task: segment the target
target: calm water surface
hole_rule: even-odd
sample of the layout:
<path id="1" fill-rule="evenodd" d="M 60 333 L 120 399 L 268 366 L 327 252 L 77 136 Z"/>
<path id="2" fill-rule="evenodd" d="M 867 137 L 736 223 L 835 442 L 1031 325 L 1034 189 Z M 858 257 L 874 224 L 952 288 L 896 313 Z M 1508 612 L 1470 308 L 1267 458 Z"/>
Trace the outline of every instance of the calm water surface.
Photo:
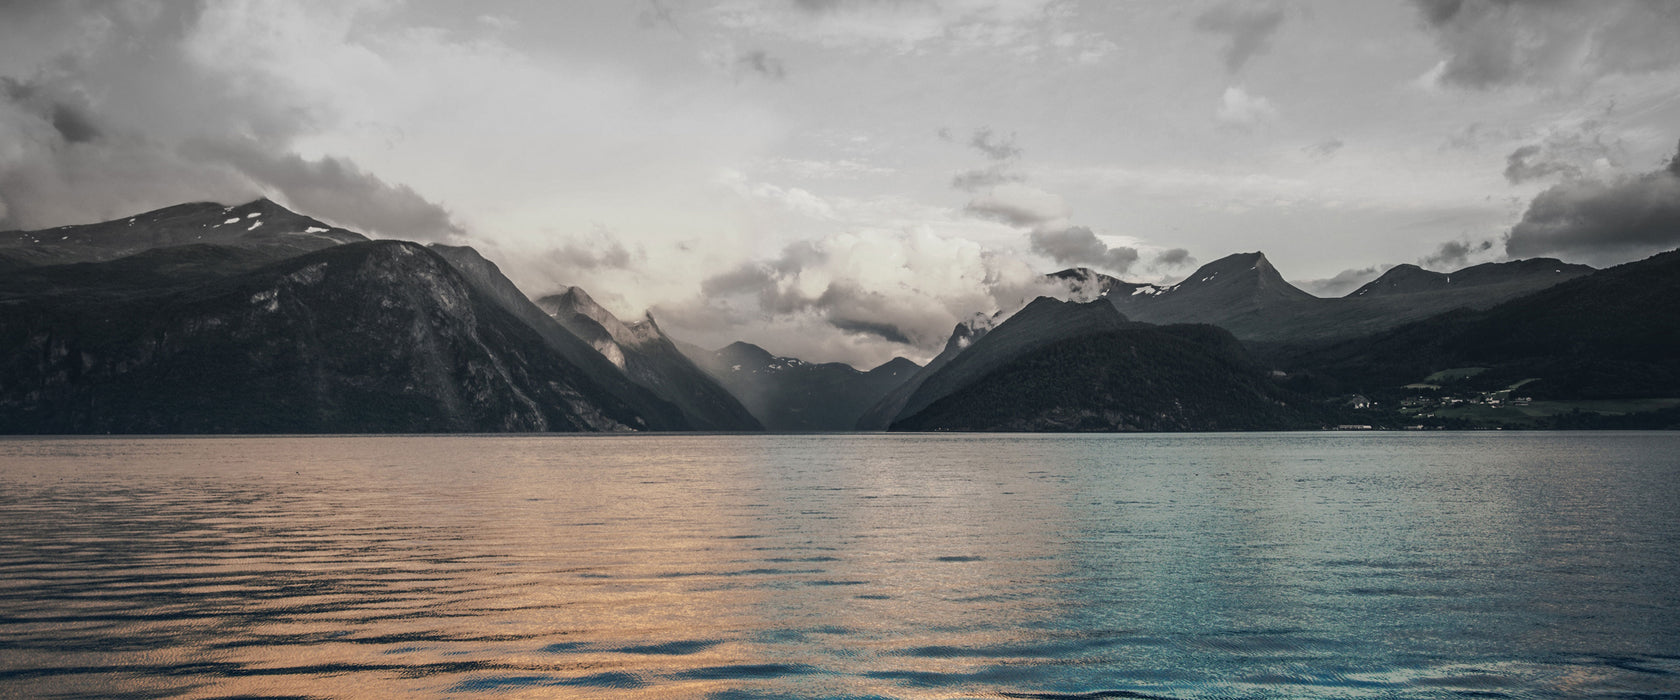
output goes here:
<path id="1" fill-rule="evenodd" d="M 1147 697 L 1180 698 L 1413 697 L 1680 697 L 1680 433 L 1506 434 L 1477 433 L 1128 436 L 876 436 L 392 437 L 0 440 L 0 697 L 339 697 Z"/>

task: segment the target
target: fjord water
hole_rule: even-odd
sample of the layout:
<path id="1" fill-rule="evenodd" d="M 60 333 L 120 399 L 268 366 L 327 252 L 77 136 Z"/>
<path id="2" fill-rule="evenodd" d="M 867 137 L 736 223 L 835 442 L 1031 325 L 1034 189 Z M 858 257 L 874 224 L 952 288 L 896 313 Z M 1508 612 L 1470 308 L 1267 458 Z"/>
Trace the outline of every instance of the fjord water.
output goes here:
<path id="1" fill-rule="evenodd" d="M 1300 434 L 1067 436 L 969 435 L 153 438 L 0 440 L 0 696 L 635 697 L 1674 697 L 1680 694 L 1680 433 L 1387 434 Z"/>

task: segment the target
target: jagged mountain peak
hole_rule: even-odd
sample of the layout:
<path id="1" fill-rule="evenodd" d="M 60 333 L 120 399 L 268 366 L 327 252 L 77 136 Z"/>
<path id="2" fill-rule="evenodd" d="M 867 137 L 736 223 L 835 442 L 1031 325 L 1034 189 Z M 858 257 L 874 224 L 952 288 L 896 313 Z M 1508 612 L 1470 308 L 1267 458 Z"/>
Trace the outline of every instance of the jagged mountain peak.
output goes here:
<path id="1" fill-rule="evenodd" d="M 1236 253 L 1205 264 L 1178 284 L 1165 288 L 1164 292 L 1180 294 L 1191 291 L 1223 289 L 1237 292 L 1296 299 L 1317 299 L 1314 296 L 1290 284 L 1270 262 L 1263 252 L 1256 251 L 1248 253 Z"/>
<path id="2" fill-rule="evenodd" d="M 637 347 L 666 338 L 653 321 L 651 315 L 646 315 L 643 321 L 630 324 L 624 323 L 608 310 L 595 301 L 584 289 L 578 286 L 568 286 L 560 293 L 546 296 L 537 300 L 538 306 L 553 317 L 560 318 L 567 316 L 580 316 L 588 319 L 598 326 L 612 342 L 626 346 Z M 610 356 L 610 352 L 602 351 Z"/>
<path id="3" fill-rule="evenodd" d="M 986 314 L 977 312 L 957 323 L 954 328 L 941 355 L 953 354 L 969 346 L 992 329 L 1002 320 L 1003 312 L 999 311 L 993 314 Z"/>

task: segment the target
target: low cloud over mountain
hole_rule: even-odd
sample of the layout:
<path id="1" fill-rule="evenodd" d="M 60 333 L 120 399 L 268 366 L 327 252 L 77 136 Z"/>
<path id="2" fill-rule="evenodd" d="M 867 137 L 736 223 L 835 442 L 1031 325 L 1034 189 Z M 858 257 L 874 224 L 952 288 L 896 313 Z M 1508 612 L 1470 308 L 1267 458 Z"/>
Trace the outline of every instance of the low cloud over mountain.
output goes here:
<path id="1" fill-rule="evenodd" d="M 8 63 L 34 72 L 0 77 L 0 142 L 9 145 L 0 149 L 0 229 L 38 227 L 96 221 L 185 201 L 239 201 L 267 194 L 337 223 L 384 235 L 435 240 L 462 233 L 447 210 L 404 184 L 389 182 L 347 159 L 331 156 L 305 157 L 294 147 L 326 110 L 288 93 L 281 85 L 223 70 L 220 47 L 208 45 L 190 30 L 230 7 L 181 2 L 164 4 L 65 2 L 0 4 L 0 43 L 6 43 Z"/>
<path id="2" fill-rule="evenodd" d="M 1507 254 L 1515 258 L 1554 255 L 1591 262 L 1618 261 L 1680 246 L 1680 152 L 1664 168 L 1643 174 L 1605 179 L 1574 179 L 1559 183 L 1536 196 L 1504 242 Z"/>

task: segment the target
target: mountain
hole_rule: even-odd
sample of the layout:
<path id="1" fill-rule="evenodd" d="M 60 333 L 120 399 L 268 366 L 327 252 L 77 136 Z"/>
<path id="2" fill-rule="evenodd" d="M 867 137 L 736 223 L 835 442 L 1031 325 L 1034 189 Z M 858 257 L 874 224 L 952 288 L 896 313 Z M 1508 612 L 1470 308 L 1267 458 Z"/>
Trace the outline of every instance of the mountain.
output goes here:
<path id="1" fill-rule="evenodd" d="M 1040 297 L 936 368 L 931 363 L 889 424 L 892 430 L 1103 431 L 1128 430 L 1214 430 L 1299 427 L 1302 418 L 1281 404 L 1282 391 L 1272 385 L 1229 333 L 1208 325 L 1157 326 L 1130 322 L 1104 299 L 1081 302 Z"/>
<path id="2" fill-rule="evenodd" d="M 631 407 L 646 420 L 648 429 L 665 430 L 714 429 L 708 423 L 696 421 L 680 406 L 630 377 L 618 366 L 608 361 L 589 343 L 564 326 L 530 299 L 490 261 L 469 246 L 451 246 L 433 243 L 428 248 L 440 255 L 465 277 L 475 290 L 518 318 L 539 335 L 551 349 L 571 364 L 589 374 L 604 390 Z"/>
<path id="3" fill-rule="evenodd" d="M 1396 295 L 1422 294 L 1480 287 L 1513 285 L 1517 296 L 1594 272 L 1593 267 L 1567 263 L 1551 258 L 1535 258 L 1501 263 L 1485 263 L 1449 273 L 1432 272 L 1411 264 L 1402 264 L 1389 269 L 1384 274 L 1347 295 L 1351 299 Z M 1466 306 L 1474 306 L 1474 300 L 1488 298 L 1493 295 L 1465 296 Z"/>
<path id="4" fill-rule="evenodd" d="M 892 430 L 1017 432 L 1218 431 L 1317 427 L 1322 422 L 1288 404 L 1285 393 L 1269 381 L 1229 333 L 1213 326 L 1127 324 L 1123 327 L 1070 336 L 999 358 L 1003 361 L 963 383 L 925 407 L 891 424 Z M 976 345 L 974 351 L 981 351 L 1001 329 Z"/>
<path id="5" fill-rule="evenodd" d="M 1132 320 L 1153 323 L 1208 323 L 1225 329 L 1269 357 L 1277 348 L 1325 343 L 1367 335 L 1458 308 L 1482 309 L 1592 272 L 1592 268 L 1544 258 L 1478 265 L 1451 273 L 1435 273 L 1410 265 L 1400 265 L 1345 297 L 1330 299 L 1317 298 L 1287 283 L 1261 252 L 1232 255 L 1205 265 L 1177 285 L 1161 286 L 1126 282 L 1080 268 L 1053 273 L 1051 277 L 1065 283 L 1077 298 L 1105 298 Z"/>
<path id="6" fill-rule="evenodd" d="M 927 377 L 938 371 L 987 333 L 996 325 L 1003 314 L 999 313 L 990 316 L 978 313 L 956 324 L 942 351 L 924 367 L 910 373 L 907 378 L 889 391 L 879 400 L 862 413 L 854 427 L 858 430 L 869 431 L 886 430 Z"/>
<path id="7" fill-rule="evenodd" d="M 1082 269 L 1068 270 L 1051 274 L 1052 278 L 1063 280 L 1078 294 L 1105 299 L 1129 319 L 1148 323 L 1203 323 L 1221 326 L 1245 340 L 1275 340 L 1292 336 L 1294 318 L 1311 314 L 1325 301 L 1288 284 L 1261 252 L 1230 255 L 1202 266 L 1182 282 L 1168 286 L 1124 282 Z"/>
<path id="8" fill-rule="evenodd" d="M 680 351 L 659 328 L 651 316 L 638 323 L 625 324 L 591 298 L 580 287 L 570 287 L 564 293 L 540 298 L 536 304 L 553 320 L 589 345 L 636 383 L 679 408 L 690 425 L 697 429 L 721 431 L 757 431 L 765 428 L 737 398 Z"/>
<path id="9" fill-rule="evenodd" d="M 1071 337 L 1121 328 L 1128 322 L 1113 306 L 1101 300 L 1084 303 L 1061 301 L 1047 297 L 1039 297 L 1005 321 L 963 346 L 957 333 L 947 345 L 947 351 L 955 341 L 960 350 L 936 365 L 932 362 L 914 378 L 915 388 L 898 403 L 896 410 L 891 403 L 880 402 L 867 413 L 872 422 L 858 425 L 863 429 L 885 428 L 921 410 L 1025 352 Z"/>
<path id="10" fill-rule="evenodd" d="M 774 431 L 844 431 L 853 429 L 862 413 L 914 373 L 918 366 L 906 359 L 896 358 L 864 373 L 844 363 L 810 363 L 794 358 L 776 356 L 756 345 L 738 341 L 715 352 L 686 345 L 690 358 L 731 392 L 768 429 Z"/>
<path id="11" fill-rule="evenodd" d="M 556 352 L 535 330 L 483 293 L 438 254 L 412 242 L 378 241 L 336 245 L 241 272 L 202 275 L 176 285 L 85 288 L 73 295 L 12 296 L 0 304 L 0 343 L 14 350 L 0 357 L 0 431 L 12 433 L 246 433 L 631 430 L 655 427 L 583 369 Z M 137 267 L 131 258 L 41 269 L 38 274 L 89 278 L 103 268 Z M 152 258 L 215 253 L 220 249 L 188 246 L 141 253 Z"/>
<path id="12" fill-rule="evenodd" d="M 1363 338 L 1300 351 L 1285 360 L 1290 372 L 1315 374 L 1331 379 L 1339 390 L 1372 392 L 1418 382 L 1438 371 L 1473 367 L 1475 388 L 1497 388 L 1523 382 L 1524 393 L 1539 397 L 1566 399 L 1680 398 L 1680 251 L 1672 251 L 1565 281 L 1483 310 L 1462 309 L 1407 324 Z"/>
<path id="13" fill-rule="evenodd" d="M 235 206 L 204 202 L 183 204 L 111 221 L 85 225 L 73 225 L 35 231 L 0 231 L 0 268 L 114 260 L 148 250 L 188 245 L 213 245 L 250 251 L 263 260 L 276 260 L 340 244 L 368 240 L 365 236 L 293 212 L 265 198 Z"/>

